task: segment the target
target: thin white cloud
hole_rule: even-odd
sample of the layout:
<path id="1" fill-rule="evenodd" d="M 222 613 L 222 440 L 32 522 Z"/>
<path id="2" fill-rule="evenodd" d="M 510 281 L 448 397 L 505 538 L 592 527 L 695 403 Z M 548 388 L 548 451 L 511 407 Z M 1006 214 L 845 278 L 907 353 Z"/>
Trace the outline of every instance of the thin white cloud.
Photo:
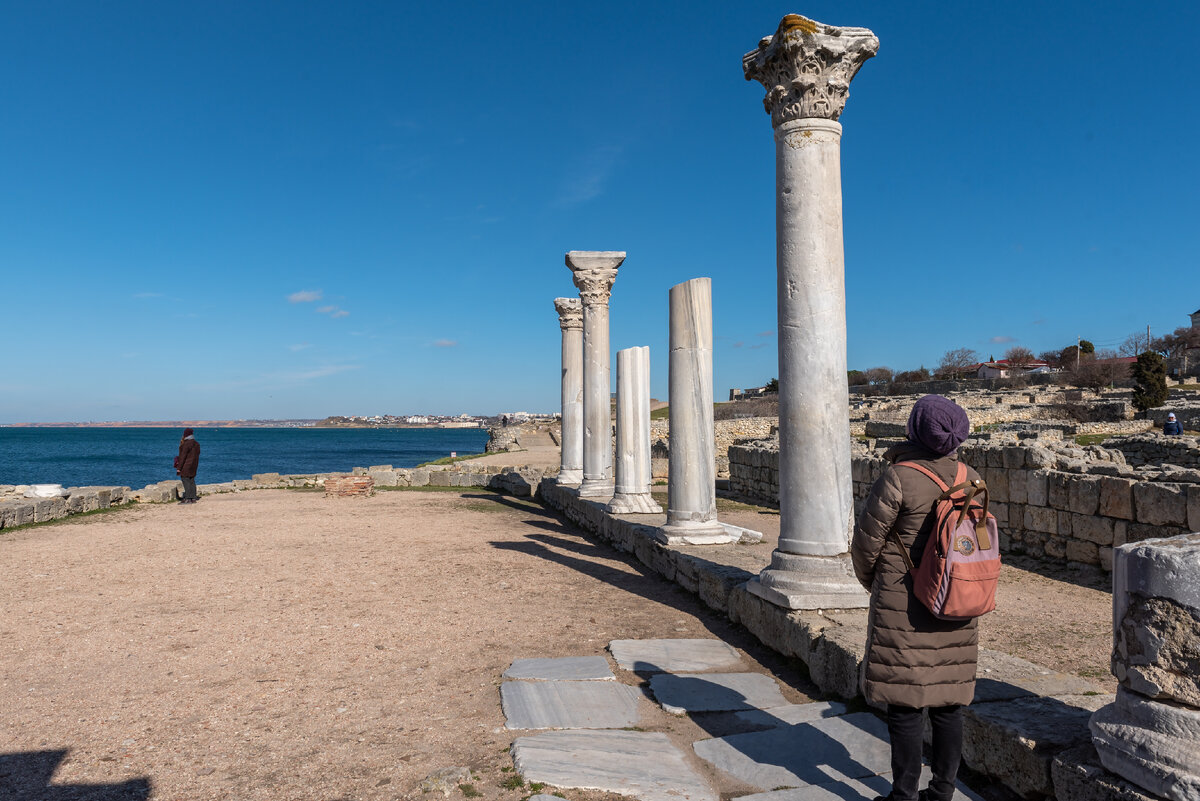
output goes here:
<path id="1" fill-rule="evenodd" d="M 584 156 L 574 168 L 558 198 L 557 204 L 561 206 L 574 206 L 591 200 L 601 195 L 622 157 L 625 149 L 623 145 L 605 145 L 595 148 Z"/>
<path id="2" fill-rule="evenodd" d="M 345 317 L 351 314 L 347 311 L 342 309 L 338 309 L 330 314 L 331 318 L 336 319 Z"/>
<path id="3" fill-rule="evenodd" d="M 298 352 L 307 349 L 311 347 L 311 343 L 297 343 L 297 344 L 288 345 L 288 349 L 293 352 Z"/>
<path id="4" fill-rule="evenodd" d="M 164 293 L 155 292 L 140 292 L 135 294 L 131 297 L 138 299 L 144 299 L 164 297 Z"/>
<path id="5" fill-rule="evenodd" d="M 337 307 L 332 305 L 325 306 L 319 307 L 315 310 L 319 313 L 326 314 L 335 311 Z"/>
<path id="6" fill-rule="evenodd" d="M 439 339 L 432 343 L 434 347 L 443 348 L 455 347 L 459 344 L 456 340 L 446 339 Z"/>
<path id="7" fill-rule="evenodd" d="M 992 344 L 1006 344 L 1018 341 L 1014 336 L 995 336 L 987 340 Z"/>
<path id="8" fill-rule="evenodd" d="M 288 303 L 306 303 L 318 301 L 323 297 L 323 290 L 303 290 L 294 292 L 287 296 Z"/>
<path id="9" fill-rule="evenodd" d="M 343 318 L 349 316 L 349 312 L 334 305 L 327 305 L 316 309 L 317 312 L 323 314 L 327 314 L 333 319 Z"/>
<path id="10" fill-rule="evenodd" d="M 770 337 L 775 336 L 776 332 L 775 330 L 768 330 L 757 333 L 759 337 Z"/>
<path id="11" fill-rule="evenodd" d="M 732 344 L 732 347 L 736 349 L 741 348 L 746 344 L 742 341 L 737 341 Z"/>

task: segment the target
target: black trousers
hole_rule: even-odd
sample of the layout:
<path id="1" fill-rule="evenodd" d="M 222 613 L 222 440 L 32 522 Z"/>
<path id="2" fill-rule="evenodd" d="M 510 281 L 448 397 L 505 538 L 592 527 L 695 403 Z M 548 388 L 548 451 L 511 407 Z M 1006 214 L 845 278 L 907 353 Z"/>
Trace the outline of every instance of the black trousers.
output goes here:
<path id="1" fill-rule="evenodd" d="M 917 801 L 919 781 L 922 763 L 923 729 L 922 709 L 888 704 L 887 721 L 892 753 L 892 801 Z M 928 801 L 951 801 L 955 787 L 955 779 L 961 758 L 962 746 L 962 709 L 960 705 L 928 708 L 932 732 L 932 746 L 930 760 L 932 776 L 926 795 Z"/>
<path id="2" fill-rule="evenodd" d="M 196 500 L 198 496 L 195 477 L 179 476 L 183 485 L 184 491 L 182 498 L 184 500 Z"/>

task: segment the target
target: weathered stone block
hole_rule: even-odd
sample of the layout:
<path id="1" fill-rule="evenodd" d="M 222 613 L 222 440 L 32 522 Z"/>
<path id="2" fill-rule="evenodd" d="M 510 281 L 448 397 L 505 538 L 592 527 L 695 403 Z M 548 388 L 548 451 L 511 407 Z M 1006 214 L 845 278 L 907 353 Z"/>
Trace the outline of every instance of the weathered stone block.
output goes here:
<path id="1" fill-rule="evenodd" d="M 1093 515 L 1072 514 L 1072 528 L 1073 536 L 1079 539 L 1088 541 L 1097 545 L 1108 546 L 1113 545 L 1114 537 L 1115 521 L 1109 518 Z"/>
<path id="2" fill-rule="evenodd" d="M 1191 484 L 1188 489 L 1187 511 L 1188 521 L 1188 528 L 1193 532 L 1200 532 L 1200 484 Z"/>
<path id="3" fill-rule="evenodd" d="M 431 474 L 429 470 L 421 468 L 415 468 L 410 471 L 409 477 L 410 485 L 416 487 L 430 485 L 430 478 Z"/>
<path id="4" fill-rule="evenodd" d="M 1044 507 L 1048 505 L 1049 491 L 1048 489 L 1050 473 L 1039 470 L 1028 474 L 1027 496 L 1029 505 L 1039 507 Z"/>
<path id="5" fill-rule="evenodd" d="M 997 501 L 1004 502 L 1008 500 L 1010 496 L 1010 474 L 1017 472 L 1016 470 L 1010 470 L 999 469 L 992 470 L 987 482 L 990 498 Z"/>
<path id="6" fill-rule="evenodd" d="M 1090 712 L 1053 697 L 1026 697 L 1004 702 L 978 704 L 964 708 L 963 757 L 972 768 L 998 780 L 1024 798 L 1052 795 L 1051 762 L 1056 754 L 1070 747 L 1087 743 L 1090 738 L 1087 726 Z"/>
<path id="7" fill-rule="evenodd" d="M 1135 483 L 1133 488 L 1135 519 L 1142 524 L 1184 526 L 1187 522 L 1187 506 L 1186 485 L 1151 482 L 1143 482 Z"/>
<path id="8" fill-rule="evenodd" d="M 399 485 L 399 477 L 395 471 L 387 470 L 376 470 L 372 469 L 368 471 L 368 476 L 373 479 L 376 486 L 384 486 L 393 487 Z"/>
<path id="9" fill-rule="evenodd" d="M 1142 789 L 1107 771 L 1101 764 L 1094 747 L 1089 743 L 1066 750 L 1054 757 L 1051 768 L 1051 773 L 1055 796 L 1058 801 L 1160 801 L 1157 797 L 1146 794 Z"/>
<path id="10" fill-rule="evenodd" d="M 1106 547 L 1102 546 L 1098 548 L 1098 555 L 1101 568 L 1107 571 L 1111 572 L 1113 564 L 1113 557 L 1114 549 L 1111 547 Z"/>
<path id="11" fill-rule="evenodd" d="M 1100 497 L 1098 510 L 1101 515 L 1126 520 L 1133 520 L 1133 501 L 1132 488 L 1135 481 L 1128 479 L 1107 476 L 1100 479 Z"/>
<path id="12" fill-rule="evenodd" d="M 1076 478 L 1070 483 L 1069 492 L 1069 499 L 1070 511 L 1077 514 L 1092 515 L 1097 513 L 1100 500 L 1100 481 L 1090 477 L 1082 476 Z"/>
<path id="13" fill-rule="evenodd" d="M 1028 493 L 1029 473 L 1022 470 L 1009 471 L 1008 478 L 1008 496 L 1007 500 L 1012 503 L 1018 503 L 1023 504 L 1027 502 L 1028 498 Z"/>
<path id="14" fill-rule="evenodd" d="M 1058 510 L 1070 510 L 1070 487 L 1072 482 L 1076 477 L 1066 473 L 1054 472 L 1049 474 L 1048 491 L 1048 506 Z"/>
<path id="15" fill-rule="evenodd" d="M 1066 539 L 1058 536 L 1051 536 L 1046 539 L 1044 546 L 1044 554 L 1054 559 L 1063 559 L 1066 555 Z"/>
<path id="16" fill-rule="evenodd" d="M 1088 565 L 1099 565 L 1099 561 L 1098 546 L 1092 542 L 1075 539 L 1069 539 L 1066 544 L 1066 558 L 1072 562 L 1076 562 Z"/>
<path id="17" fill-rule="evenodd" d="M 1200 710 L 1177 705 L 1155 702 L 1120 686 L 1115 702 L 1097 711 L 1090 722 L 1093 741 L 1103 765 L 1109 770 L 1162 797 L 1176 801 L 1197 801 L 1200 797 L 1200 749 L 1196 745 L 1200 740 Z"/>
<path id="18" fill-rule="evenodd" d="M 1024 516 L 1024 529 L 1051 534 L 1057 533 L 1058 528 L 1057 515 L 1054 509 L 1030 505 L 1025 507 Z"/>
<path id="19" fill-rule="evenodd" d="M 1062 537 L 1072 537 L 1072 526 L 1071 521 L 1072 517 L 1072 513 L 1065 511 L 1057 511 L 1058 524 L 1056 533 Z"/>
<path id="20" fill-rule="evenodd" d="M 280 473 L 274 472 L 276 473 L 265 473 L 252 475 L 252 479 L 255 484 L 262 485 L 275 485 L 281 483 L 282 477 Z"/>

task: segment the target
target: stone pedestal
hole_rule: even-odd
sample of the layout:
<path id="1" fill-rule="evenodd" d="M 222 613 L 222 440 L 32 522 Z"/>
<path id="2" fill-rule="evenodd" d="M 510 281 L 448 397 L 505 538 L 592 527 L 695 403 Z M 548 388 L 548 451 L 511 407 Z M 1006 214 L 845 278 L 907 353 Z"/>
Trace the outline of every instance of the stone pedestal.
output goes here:
<path id="1" fill-rule="evenodd" d="M 692 543 L 735 541 L 717 519 L 715 487 L 715 442 L 713 405 L 711 279 L 697 278 L 672 287 L 669 293 L 669 460 L 667 521 L 662 530 L 664 539 L 680 539 Z"/>
<path id="2" fill-rule="evenodd" d="M 607 509 L 614 514 L 648 513 L 659 514 L 663 510 L 652 497 L 650 487 L 650 370 L 649 347 L 632 347 L 617 352 L 617 392 L 615 494 Z"/>
<path id="3" fill-rule="evenodd" d="M 760 81 L 767 90 L 764 104 L 772 119 L 776 139 L 780 470 L 780 541 L 771 563 L 747 588 L 771 602 L 793 609 L 864 607 L 870 601 L 855 579 L 849 563 L 848 544 L 853 511 L 848 404 L 840 152 L 841 125 L 837 122 L 846 101 L 849 83 L 864 61 L 876 53 L 879 41 L 868 29 L 833 28 L 796 15 L 787 15 L 775 33 L 742 59 L 746 78 Z"/>
<path id="4" fill-rule="evenodd" d="M 610 350 L 609 345 L 609 297 L 619 268 L 626 256 L 625 252 L 602 251 L 571 251 L 566 254 L 566 264 L 572 271 L 575 285 L 579 288 L 583 309 L 583 478 L 579 491 L 580 497 L 610 497 L 613 493 Z"/>
<path id="5" fill-rule="evenodd" d="M 1123 545 L 1114 551 L 1113 574 L 1114 640 L 1112 671 L 1121 683 L 1115 702 L 1096 711 L 1090 723 L 1094 744 L 1105 768 L 1159 796 L 1174 801 L 1200 801 L 1200 551 L 1200 533 Z"/>
<path id="6" fill-rule="evenodd" d="M 582 301 L 578 298 L 557 298 L 554 302 L 558 313 L 562 337 L 561 416 L 561 452 L 560 471 L 556 482 L 561 485 L 579 485 L 583 479 L 583 314 Z"/>

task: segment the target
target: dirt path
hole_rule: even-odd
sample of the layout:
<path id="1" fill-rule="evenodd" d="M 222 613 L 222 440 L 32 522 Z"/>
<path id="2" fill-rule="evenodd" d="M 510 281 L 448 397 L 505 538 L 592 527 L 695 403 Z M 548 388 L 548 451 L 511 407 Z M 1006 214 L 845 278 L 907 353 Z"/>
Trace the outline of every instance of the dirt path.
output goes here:
<path id="1" fill-rule="evenodd" d="M 140 506 L 108 515 L 17 531 L 0 539 L 0 710 L 0 789 L 19 799 L 138 798 L 147 783 L 153 799 L 373 800 L 417 797 L 419 780 L 438 768 L 461 765 L 477 771 L 471 786 L 484 799 L 520 800 L 531 792 L 514 784 L 507 749 L 515 734 L 504 729 L 497 688 L 501 674 L 516 657 L 602 655 L 611 638 L 718 636 L 752 653 L 750 669 L 771 672 L 783 681 L 789 701 L 803 701 L 807 687 L 798 672 L 682 591 L 607 548 L 587 541 L 533 503 L 479 492 L 382 492 L 368 500 L 326 500 L 320 492 L 258 491 L 207 497 L 194 506 Z M 694 725 L 659 712 L 647 724 L 686 743 L 705 735 Z M 98 797 L 45 788 L 51 776 L 54 787 L 129 783 Z M 571 791 L 572 800 L 597 796 Z"/>

